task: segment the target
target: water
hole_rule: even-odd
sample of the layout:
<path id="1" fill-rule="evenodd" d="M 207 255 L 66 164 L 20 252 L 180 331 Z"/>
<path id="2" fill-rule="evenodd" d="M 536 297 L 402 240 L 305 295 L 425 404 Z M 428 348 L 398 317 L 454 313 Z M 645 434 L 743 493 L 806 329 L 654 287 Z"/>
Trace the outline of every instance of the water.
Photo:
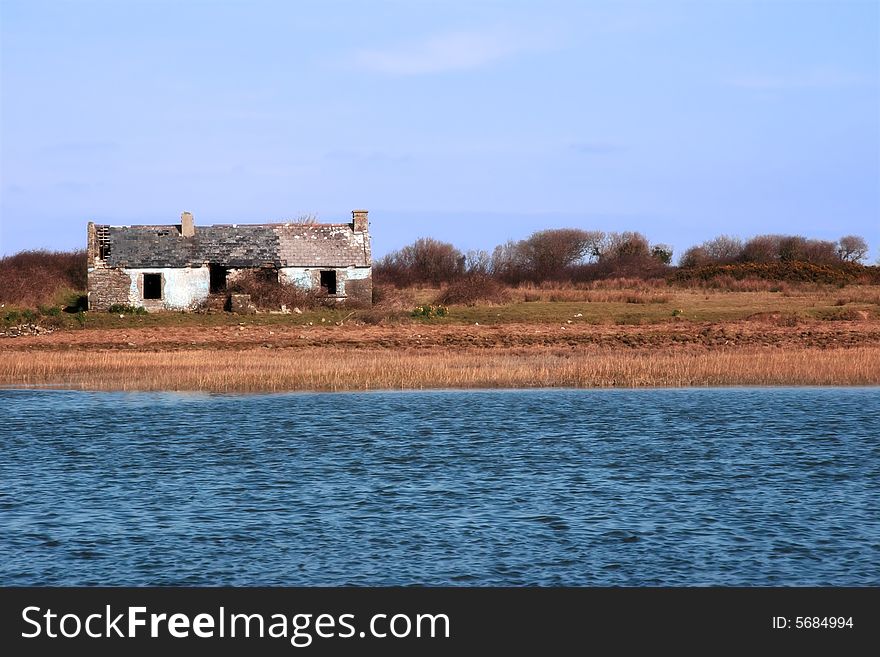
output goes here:
<path id="1" fill-rule="evenodd" d="M 419 392 L 237 396 L 158 393 L 92 393 L 69 391 L 0 391 L 0 585 L 219 585 L 880 585 L 880 389 L 694 389 L 690 390 Z"/>

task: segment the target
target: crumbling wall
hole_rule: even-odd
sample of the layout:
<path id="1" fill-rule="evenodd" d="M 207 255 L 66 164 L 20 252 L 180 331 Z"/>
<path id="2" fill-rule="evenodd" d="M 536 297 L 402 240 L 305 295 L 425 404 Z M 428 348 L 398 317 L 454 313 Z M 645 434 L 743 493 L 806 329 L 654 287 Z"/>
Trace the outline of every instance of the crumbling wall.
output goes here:
<path id="1" fill-rule="evenodd" d="M 88 271 L 88 306 L 90 310 L 107 310 L 112 304 L 129 304 L 129 294 L 131 283 L 131 278 L 126 272 L 104 267 L 90 267 Z"/>
<path id="2" fill-rule="evenodd" d="M 126 303 L 133 306 L 143 307 L 149 310 L 190 310 L 208 298 L 210 291 L 210 272 L 207 266 L 192 268 L 160 268 L 126 269 L 122 270 L 128 275 L 130 281 Z M 161 275 L 162 299 L 144 299 L 143 277 L 145 273 L 157 273 Z"/>
<path id="3" fill-rule="evenodd" d="M 278 237 L 279 250 L 278 255 L 280 262 L 284 265 L 300 267 L 304 266 L 321 267 L 327 269 L 339 267 L 357 266 L 364 267 L 371 263 L 369 233 L 353 233 L 350 224 L 336 225 L 326 225 L 318 224 L 309 226 L 293 225 L 277 225 L 273 227 Z"/>
<path id="4" fill-rule="evenodd" d="M 320 271 L 335 271 L 337 276 L 337 296 L 340 301 L 352 302 L 361 305 L 368 305 L 372 303 L 372 269 L 368 267 L 347 267 L 343 268 L 331 267 L 285 267 L 279 269 L 279 280 L 286 284 L 293 284 L 305 290 L 317 290 L 320 286 Z"/>
<path id="5" fill-rule="evenodd" d="M 351 224 L 279 224 L 194 227 L 189 213 L 183 213 L 181 225 L 125 226 L 88 225 L 89 294 L 91 308 L 104 309 L 114 304 L 138 306 L 149 310 L 168 309 L 192 309 L 209 298 L 211 282 L 209 265 L 226 268 L 226 283 L 232 283 L 244 271 L 269 268 L 278 269 L 280 282 L 293 283 L 307 290 L 320 289 L 322 271 L 336 271 L 336 300 L 367 305 L 371 304 L 372 290 L 371 247 L 366 210 L 356 210 Z M 161 275 L 161 299 L 144 299 L 144 273 Z"/>
<path id="6" fill-rule="evenodd" d="M 370 268 L 356 268 L 347 272 L 347 278 L 344 289 L 347 303 L 355 305 L 368 306 L 372 305 L 372 272 Z"/>
<path id="7" fill-rule="evenodd" d="M 316 288 L 319 284 L 319 275 L 320 269 L 304 267 L 285 267 L 279 269 L 279 281 L 284 284 L 293 284 L 305 290 L 311 290 Z"/>

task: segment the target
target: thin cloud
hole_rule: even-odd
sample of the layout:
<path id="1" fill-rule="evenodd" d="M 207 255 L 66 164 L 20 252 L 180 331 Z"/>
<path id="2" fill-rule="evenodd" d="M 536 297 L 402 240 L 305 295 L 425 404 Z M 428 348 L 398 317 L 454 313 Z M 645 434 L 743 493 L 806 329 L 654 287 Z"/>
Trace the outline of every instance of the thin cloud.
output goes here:
<path id="1" fill-rule="evenodd" d="M 363 49 L 354 54 L 354 66 L 360 69 L 382 74 L 403 76 L 420 75 L 479 69 L 520 53 L 542 47 L 544 40 L 532 34 L 521 34 L 510 30 L 495 29 L 482 31 L 457 31 L 431 36 L 421 41 L 409 43 L 386 49 Z"/>
<path id="2" fill-rule="evenodd" d="M 787 75 L 752 75 L 735 78 L 729 81 L 734 86 L 744 88 L 762 90 L 828 88 L 858 86 L 870 83 L 871 79 L 865 76 L 849 72 L 826 68 L 821 68 L 806 73 Z"/>

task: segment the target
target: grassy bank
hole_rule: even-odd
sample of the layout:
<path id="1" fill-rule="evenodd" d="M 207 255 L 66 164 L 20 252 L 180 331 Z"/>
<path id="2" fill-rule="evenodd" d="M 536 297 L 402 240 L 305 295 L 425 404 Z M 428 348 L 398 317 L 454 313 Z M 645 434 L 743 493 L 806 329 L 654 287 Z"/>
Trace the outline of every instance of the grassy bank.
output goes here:
<path id="1" fill-rule="evenodd" d="M 365 390 L 378 389 L 572 387 L 662 387 L 752 385 L 880 385 L 880 345 L 842 349 L 704 349 L 688 348 L 655 350 L 573 349 L 524 349 L 404 350 L 311 348 L 299 349 L 203 350 L 164 352 L 126 351 L 99 351 L 87 354 L 64 352 L 5 352 L 0 360 L 0 385 L 13 386 L 45 385 L 94 390 L 179 390 L 263 392 L 297 390 Z"/>
<path id="2" fill-rule="evenodd" d="M 717 322 L 746 320 L 756 315 L 772 314 L 786 321 L 879 319 L 880 315 L 880 286 L 853 286 L 842 289 L 830 286 L 800 286 L 775 290 L 736 291 L 628 288 L 616 290 L 596 290 L 567 287 L 510 290 L 507 303 L 451 306 L 443 317 L 413 317 L 413 308 L 428 303 L 441 291 L 429 288 L 396 291 L 395 296 L 371 309 L 321 308 L 306 309 L 300 314 L 263 313 L 247 316 L 218 313 L 211 314 L 168 312 L 143 314 L 98 312 L 66 313 L 54 307 L 51 313 L 8 307 L 0 309 L 0 332 L 23 323 L 37 324 L 46 329 L 72 331 L 97 329 L 161 327 L 171 329 L 190 327 L 209 328 L 240 325 L 277 327 L 352 324 L 414 325 L 432 324 L 464 325 L 471 324 L 491 325 L 517 323 L 546 324 L 633 325 L 681 322 Z"/>
<path id="3" fill-rule="evenodd" d="M 43 329 L 0 338 L 0 386 L 53 385 L 86 389 L 248 391 L 510 387 L 605 387 L 755 385 L 880 385 L 880 287 L 802 285 L 774 290 L 728 291 L 641 287 L 610 289 L 559 287 L 510 289 L 507 303 L 451 306 L 440 316 L 413 316 L 413 308 L 437 295 L 438 289 L 401 290 L 396 297 L 373 309 L 314 308 L 291 314 L 230 315 L 168 312 L 148 314 L 93 312 L 75 314 L 59 313 L 38 320 Z M 0 329 L 0 336 L 22 319 L 7 307 Z"/>

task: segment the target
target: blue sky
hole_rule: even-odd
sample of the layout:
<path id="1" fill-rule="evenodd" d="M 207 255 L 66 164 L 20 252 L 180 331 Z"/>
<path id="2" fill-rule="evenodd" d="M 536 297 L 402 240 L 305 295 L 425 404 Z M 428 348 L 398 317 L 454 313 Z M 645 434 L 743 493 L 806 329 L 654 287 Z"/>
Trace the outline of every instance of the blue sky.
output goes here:
<path id="1" fill-rule="evenodd" d="M 177 222 L 181 210 L 193 211 L 197 224 L 277 221 L 314 211 L 324 221 L 347 220 L 351 208 L 369 208 L 377 255 L 427 235 L 454 242 L 460 248 L 487 248 L 542 228 L 569 226 L 610 230 L 641 230 L 653 241 L 673 244 L 677 251 L 715 235 L 785 232 L 832 239 L 851 232 L 867 237 L 875 260 L 880 249 L 880 2 L 545 2 L 333 2 L 55 2 L 0 0 L 0 140 L 0 254 L 41 247 L 66 249 L 84 246 L 87 220 L 116 224 Z"/>

